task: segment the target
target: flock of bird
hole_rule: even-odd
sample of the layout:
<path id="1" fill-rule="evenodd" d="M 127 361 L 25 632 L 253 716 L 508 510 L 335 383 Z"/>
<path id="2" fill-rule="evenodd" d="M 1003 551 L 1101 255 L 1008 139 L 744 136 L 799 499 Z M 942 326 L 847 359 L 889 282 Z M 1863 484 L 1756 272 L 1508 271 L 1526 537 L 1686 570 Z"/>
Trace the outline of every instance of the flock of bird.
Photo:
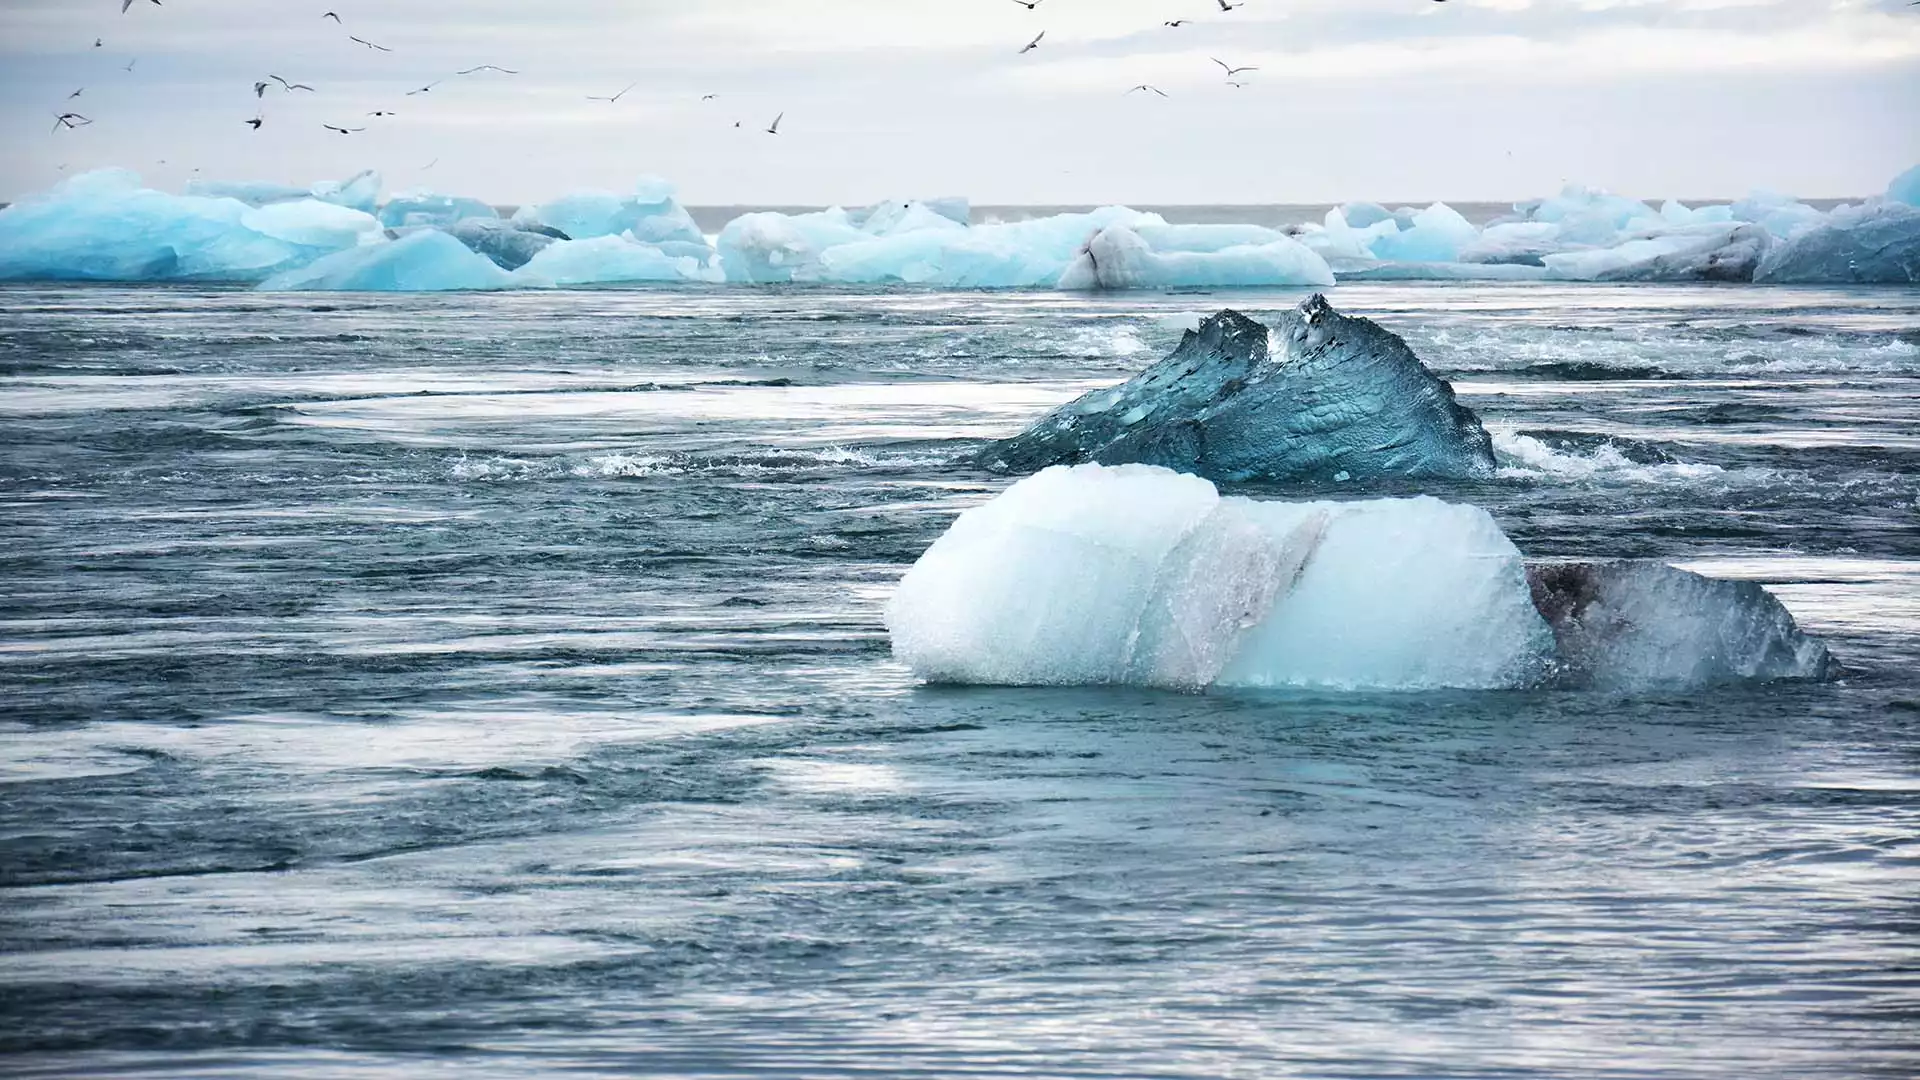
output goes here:
<path id="1" fill-rule="evenodd" d="M 492 64 L 480 64 L 404 92 L 406 97 L 426 94 L 449 80 L 491 72 L 509 76 L 519 75 L 519 71 Z M 263 102 L 268 91 L 276 87 L 280 93 L 318 92 L 314 86 L 271 74 L 252 85 L 256 102 Z M 1256 65 L 1235 66 L 1217 58 L 1209 58 L 1224 71 L 1226 84 L 1238 88 L 1248 84 L 1235 76 L 1260 70 Z M 79 112 L 70 110 L 56 113 L 53 132 L 90 125 L 94 121 Z M 611 95 L 586 95 L 587 101 L 617 103 L 639 84 L 631 83 Z M 394 53 L 393 49 L 351 33 L 346 39 L 373 52 Z M 323 130 L 345 136 L 365 132 L 368 127 L 323 123 Z M 257 105 L 254 116 L 242 122 L 256 132 L 267 123 L 263 108 Z M 1020 56 L 1037 50 L 1046 36 L 1044 28 L 1017 51 Z M 1128 89 L 1127 94 L 1146 92 L 1165 98 L 1171 96 L 1154 85 L 1141 83 Z M 1245 1 L 1213 0 L 1223 15 L 1245 6 Z M 1011 0 L 1031 12 L 1037 12 L 1046 0 Z M 367 118 L 382 119 L 399 115 L 390 109 L 377 109 L 365 114 Z M 1196 21 L 1189 18 L 1165 20 L 1162 26 L 1177 29 Z M 336 11 L 327 11 L 319 17 L 344 28 L 344 22 Z M 763 131 L 778 136 L 784 110 Z M 121 15 L 125 15 L 138 0 L 122 0 Z M 85 91 L 85 86 L 68 95 L 68 102 L 80 97 Z M 138 58 L 128 62 L 122 70 L 132 72 Z M 718 95 L 706 94 L 699 99 L 703 102 L 714 100 Z M 92 48 L 104 47 L 104 40 L 96 37 Z M 162 6 L 162 0 L 148 0 L 155 6 Z M 733 127 L 740 128 L 742 122 L 735 120 Z"/>

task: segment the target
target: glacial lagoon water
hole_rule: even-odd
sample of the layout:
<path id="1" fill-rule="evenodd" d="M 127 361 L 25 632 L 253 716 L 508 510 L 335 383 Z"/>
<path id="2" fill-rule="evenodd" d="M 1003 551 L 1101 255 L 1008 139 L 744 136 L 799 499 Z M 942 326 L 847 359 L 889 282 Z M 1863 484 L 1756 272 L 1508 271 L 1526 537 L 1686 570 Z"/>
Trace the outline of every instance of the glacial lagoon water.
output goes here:
<path id="1" fill-rule="evenodd" d="M 620 290 L 498 295 L 271 295 L 224 289 L 8 286 L 0 290 L 0 1070 L 12 1075 L 449 1076 L 1912 1076 L 1920 1059 L 1920 293 L 1906 289 L 1401 284 L 1339 286 L 1333 303 L 1399 331 L 1495 433 L 1496 479 L 1353 489 L 1353 495 L 1422 491 L 1486 507 L 1530 557 L 1646 557 L 1767 584 L 1848 669 L 1840 682 L 1657 692 L 1257 693 L 925 688 L 891 658 L 880 614 L 895 580 L 956 515 L 1009 482 L 953 461 L 1070 397 L 1140 370 L 1223 305 L 1266 319 L 1300 300 L 1297 291 L 1095 295 L 808 289 Z"/>

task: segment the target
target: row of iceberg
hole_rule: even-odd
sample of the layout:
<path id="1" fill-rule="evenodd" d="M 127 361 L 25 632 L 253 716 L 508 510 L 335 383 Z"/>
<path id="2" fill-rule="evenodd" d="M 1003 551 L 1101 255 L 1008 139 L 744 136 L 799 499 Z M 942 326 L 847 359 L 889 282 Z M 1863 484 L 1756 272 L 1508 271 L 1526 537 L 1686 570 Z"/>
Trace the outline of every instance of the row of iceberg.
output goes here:
<path id="1" fill-rule="evenodd" d="M 859 210 L 744 214 L 707 238 L 664 180 L 644 179 L 627 195 L 586 190 L 521 208 L 508 219 L 480 200 L 419 190 L 383 198 L 375 172 L 306 187 L 196 180 L 179 196 L 144 187 L 136 174 L 115 168 L 87 173 L 0 210 L 0 280 L 207 281 L 252 283 L 265 290 L 406 291 L 561 287 L 635 282 L 901 284 L 954 288 L 1106 289 L 1259 286 L 1328 286 L 1342 280 L 1718 281 L 1772 283 L 1920 283 L 1920 167 L 1895 179 L 1884 196 L 1823 211 L 1790 198 L 1762 193 L 1727 205 L 1661 206 L 1576 186 L 1479 227 L 1442 202 L 1420 210 L 1351 202 L 1314 221 L 1278 229 L 1248 224 L 1170 224 L 1159 215 L 1116 206 L 1016 222 L 973 224 L 964 199 L 888 202 Z"/>

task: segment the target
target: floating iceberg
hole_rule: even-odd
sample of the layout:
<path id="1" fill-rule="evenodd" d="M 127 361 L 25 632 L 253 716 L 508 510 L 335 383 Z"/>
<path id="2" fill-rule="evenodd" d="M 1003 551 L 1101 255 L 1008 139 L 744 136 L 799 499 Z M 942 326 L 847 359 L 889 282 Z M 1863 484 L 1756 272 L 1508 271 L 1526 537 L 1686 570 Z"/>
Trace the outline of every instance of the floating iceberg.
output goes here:
<path id="1" fill-rule="evenodd" d="M 465 218 L 443 229 L 476 253 L 483 255 L 505 270 L 517 270 L 549 246 L 567 238 L 553 235 L 557 231 L 540 226 L 521 226 L 495 219 Z"/>
<path id="2" fill-rule="evenodd" d="M 624 196 L 598 191 L 579 191 L 540 205 L 522 208 L 515 216 L 514 221 L 554 227 L 575 240 L 625 234 L 640 242 L 658 244 L 673 241 L 705 246 L 705 238 L 693 219 L 677 200 L 671 183 L 651 176 L 639 181 L 633 194 Z"/>
<path id="3" fill-rule="evenodd" d="M 309 200 L 257 209 L 234 199 L 171 195 L 142 187 L 138 175 L 124 170 L 101 170 L 74 177 L 48 192 L 28 198 L 0 210 L 0 279 L 139 281 L 190 280 L 257 281 L 283 268 L 303 265 L 340 248 L 356 246 L 378 225 L 366 214 Z"/>
<path id="4" fill-rule="evenodd" d="M 1753 280 L 1763 283 L 1792 284 L 1851 283 L 1892 284 L 1920 283 L 1920 209 L 1900 202 L 1884 202 L 1839 209 L 1822 222 L 1773 247 L 1757 268 Z"/>
<path id="5" fill-rule="evenodd" d="M 489 259 L 478 254 L 447 233 L 426 228 L 390 242 L 359 247 L 324 257 L 308 266 L 274 275 L 259 286 L 262 291 L 345 291 L 400 292 L 494 289 L 510 287 L 515 281 Z"/>
<path id="6" fill-rule="evenodd" d="M 601 236 L 583 240 L 555 241 L 542 237 L 548 244 L 515 272 L 515 281 L 526 286 L 552 287 L 639 282 L 723 281 L 719 270 L 689 255 L 668 255 L 659 246 L 640 243 L 621 236 Z"/>
<path id="7" fill-rule="evenodd" d="M 926 682 L 1026 685 L 1128 684 L 1179 689 L 1301 686 L 1393 690 L 1518 687 L 1553 682 L 1628 688 L 1751 679 L 1826 677 L 1832 669 L 1823 646 L 1801 634 L 1777 602 L 1755 586 L 1713 581 L 1665 567 L 1624 564 L 1530 574 L 1520 553 L 1483 510 L 1428 498 L 1292 503 L 1222 497 L 1208 481 L 1153 466 L 1050 467 L 962 514 L 904 576 L 885 614 L 894 654 Z"/>
<path id="8" fill-rule="evenodd" d="M 1375 235 L 1368 246 L 1375 257 L 1384 261 L 1445 263 L 1457 261 L 1460 250 L 1477 240 L 1480 231 L 1457 212 L 1443 203 L 1436 203 L 1413 216 L 1410 227 L 1394 232 Z"/>
<path id="9" fill-rule="evenodd" d="M 1684 281 L 1751 282 L 1759 264 L 1776 241 L 1762 226 L 1743 222 L 1675 226 L 1633 238 L 1617 246 L 1551 254 L 1542 258 L 1550 277 L 1563 280 L 1671 282 Z"/>
<path id="10" fill-rule="evenodd" d="M 1490 438 L 1473 413 L 1456 403 L 1451 386 L 1428 371 L 1401 339 L 1370 321 L 1342 316 L 1317 294 L 1283 317 L 1274 331 L 1235 312 L 1223 310 L 1186 335 L 1173 354 L 1124 384 L 1090 393 L 1051 412 L 1019 435 L 980 450 L 975 460 L 990 468 L 1026 472 L 1057 464 L 1139 462 L 1166 466 L 1218 480 L 1309 480 L 1327 483 L 1384 476 L 1463 477 L 1490 476 L 1495 468 Z M 1269 356 L 1270 341 L 1279 344 L 1280 356 Z"/>
<path id="11" fill-rule="evenodd" d="M 1890 184 L 1885 195 L 1886 201 L 1901 203 L 1909 206 L 1920 207 L 1920 166 L 1916 166 L 1897 176 Z"/>
<path id="12" fill-rule="evenodd" d="M 1711 579 L 1654 562 L 1553 563 L 1529 567 L 1528 578 L 1535 605 L 1554 629 L 1562 681 L 1603 687 L 1692 686 L 1755 680 L 1824 679 L 1837 671 L 1825 645 L 1800 631 L 1782 604 L 1758 584 Z"/>
<path id="13" fill-rule="evenodd" d="M 417 190 L 396 195 L 380 209 L 379 217 L 382 224 L 390 229 L 417 226 L 447 227 L 468 219 L 493 220 L 498 218 L 498 213 L 492 206 L 471 198 L 443 195 L 424 190 Z"/>
<path id="14" fill-rule="evenodd" d="M 1243 231 L 1271 232 L 1257 227 L 1196 226 L 1135 229 L 1113 224 L 1091 237 L 1057 280 L 1057 287 L 1067 290 L 1245 286 L 1326 286 L 1334 284 L 1335 276 L 1325 260 L 1305 246 L 1279 233 L 1257 242 L 1238 242 Z M 1158 233 L 1169 246 L 1157 247 L 1146 237 Z M 1216 239 L 1208 240 L 1203 230 L 1213 230 Z"/>

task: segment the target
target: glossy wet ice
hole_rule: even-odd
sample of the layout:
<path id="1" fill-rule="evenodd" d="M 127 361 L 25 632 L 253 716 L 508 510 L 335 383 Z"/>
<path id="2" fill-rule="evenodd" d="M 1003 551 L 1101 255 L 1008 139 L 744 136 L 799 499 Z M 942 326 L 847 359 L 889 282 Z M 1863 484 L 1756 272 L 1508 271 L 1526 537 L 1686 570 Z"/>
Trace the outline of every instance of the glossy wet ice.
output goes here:
<path id="1" fill-rule="evenodd" d="M 1913 1071 L 1920 738 L 1920 297 L 1911 291 L 1577 287 L 1343 286 L 1333 303 L 1399 330 L 1495 431 L 1500 477 L 1421 489 L 1487 506 L 1529 555 L 1654 557 L 1768 583 L 1851 670 L 1844 682 L 1621 697 L 1601 694 L 1245 695 L 919 688 L 890 658 L 878 615 L 892 582 L 958 511 L 1007 482 L 949 461 L 1075 395 L 1143 368 L 1221 305 L 1267 318 L 1298 294 L 1059 296 L 756 290 L 364 298 L 169 289 L 10 288 L 0 292 L 0 1039 L 8 1073 L 434 1075 L 1270 1075 L 1901 1076 Z"/>

